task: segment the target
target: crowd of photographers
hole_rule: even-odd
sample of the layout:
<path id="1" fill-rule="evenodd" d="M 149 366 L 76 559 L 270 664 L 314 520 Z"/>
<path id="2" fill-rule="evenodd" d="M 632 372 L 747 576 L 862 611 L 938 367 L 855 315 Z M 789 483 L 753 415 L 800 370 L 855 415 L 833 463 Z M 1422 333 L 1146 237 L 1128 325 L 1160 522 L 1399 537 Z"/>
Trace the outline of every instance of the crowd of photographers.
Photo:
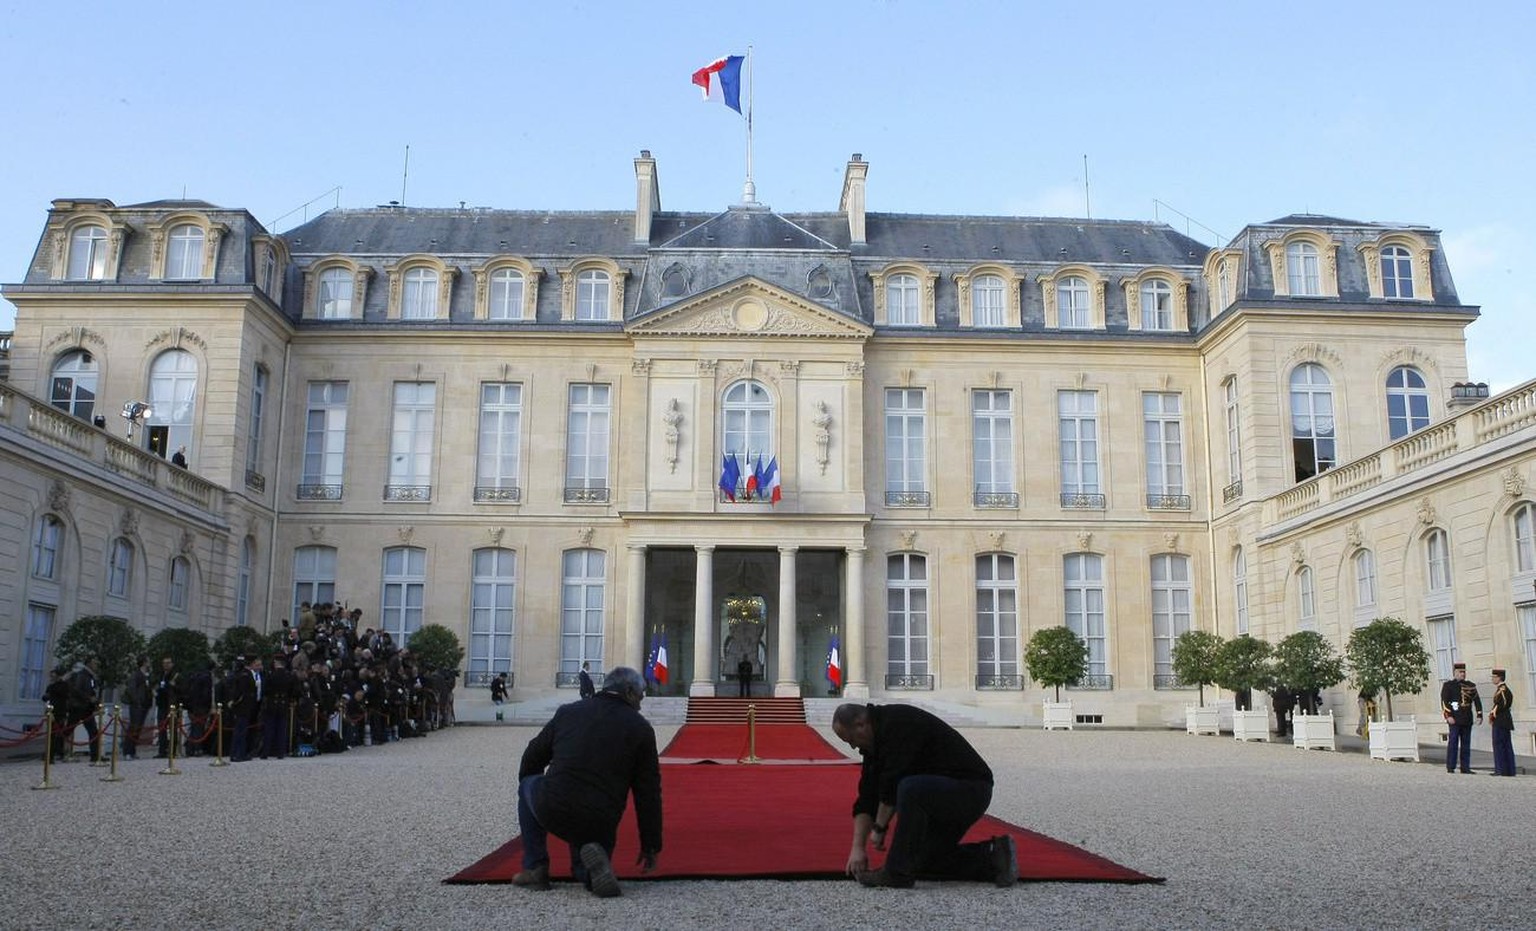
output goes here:
<path id="1" fill-rule="evenodd" d="M 428 729 L 453 724 L 453 694 L 457 670 L 424 668 L 384 630 L 360 629 L 361 611 L 344 612 L 332 602 L 313 606 L 305 602 L 294 626 L 285 621 L 280 646 L 267 655 L 237 655 L 224 671 L 206 659 L 197 670 L 177 670 L 171 657 L 141 657 L 120 698 L 123 708 L 117 746 L 123 759 L 136 759 L 141 745 L 154 744 L 157 758 L 170 754 L 175 739 L 177 756 L 228 754 L 232 762 L 334 752 L 422 735 Z M 53 713 L 52 754 L 61 759 L 77 726 L 84 728 L 93 763 L 105 752 L 96 713 L 101 696 L 96 657 L 88 657 L 72 669 L 56 668 L 43 697 Z M 174 736 L 177 717 L 185 717 L 185 735 Z M 222 721 L 223 734 L 215 730 L 214 721 Z"/>

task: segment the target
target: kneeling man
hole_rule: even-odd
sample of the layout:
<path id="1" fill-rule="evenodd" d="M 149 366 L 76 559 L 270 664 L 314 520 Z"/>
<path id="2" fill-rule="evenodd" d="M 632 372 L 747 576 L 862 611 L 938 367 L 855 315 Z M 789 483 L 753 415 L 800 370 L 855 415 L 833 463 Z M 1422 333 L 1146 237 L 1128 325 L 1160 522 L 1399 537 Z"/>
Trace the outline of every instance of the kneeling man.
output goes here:
<path id="1" fill-rule="evenodd" d="M 835 711 L 832 729 L 841 740 L 860 751 L 863 759 L 857 797 L 853 806 L 853 842 L 845 870 L 865 886 L 910 888 L 917 879 L 989 881 L 1002 888 L 1017 881 L 1017 857 L 1013 839 L 1005 834 L 980 843 L 960 844 L 962 836 L 985 812 L 992 796 L 993 774 L 983 759 L 957 731 L 929 712 L 907 705 L 844 704 Z M 870 871 L 866 845 L 872 840 L 877 851 L 886 849 L 893 818 L 897 820 L 884 867 Z"/>

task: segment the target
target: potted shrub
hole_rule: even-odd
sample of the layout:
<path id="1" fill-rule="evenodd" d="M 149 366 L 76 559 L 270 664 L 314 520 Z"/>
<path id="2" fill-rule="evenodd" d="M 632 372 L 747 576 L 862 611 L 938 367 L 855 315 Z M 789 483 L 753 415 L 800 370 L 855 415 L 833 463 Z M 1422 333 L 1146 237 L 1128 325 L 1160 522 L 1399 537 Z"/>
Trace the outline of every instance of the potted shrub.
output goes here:
<path id="1" fill-rule="evenodd" d="M 1383 617 L 1353 631 L 1346 646 L 1346 657 L 1353 673 L 1353 684 L 1363 692 L 1383 695 L 1385 704 L 1385 717 L 1369 723 L 1369 749 L 1371 758 L 1384 760 L 1401 759 L 1419 761 L 1416 719 L 1412 715 L 1397 721 L 1392 710 L 1392 694 L 1416 694 L 1428 684 L 1430 674 L 1429 657 L 1417 630 L 1393 617 Z"/>
<path id="2" fill-rule="evenodd" d="M 1217 659 L 1223 643 L 1222 638 L 1211 632 L 1192 630 L 1179 635 L 1173 646 L 1171 655 L 1172 669 L 1184 685 L 1195 685 L 1198 690 L 1198 705 L 1186 705 L 1186 732 L 1192 734 L 1219 734 L 1218 708 L 1205 706 L 1203 699 L 1204 686 L 1215 682 L 1218 667 Z"/>
<path id="3" fill-rule="evenodd" d="M 1253 740 L 1269 741 L 1269 712 L 1264 709 L 1253 710 L 1251 697 L 1253 692 L 1267 690 L 1273 682 L 1270 660 L 1272 648 L 1268 642 L 1245 634 L 1223 643 L 1218 653 L 1215 684 L 1234 693 L 1233 731 L 1235 739 L 1242 741 Z"/>
<path id="4" fill-rule="evenodd" d="M 1275 679 L 1286 686 L 1299 696 L 1297 712 L 1292 717 L 1293 743 L 1297 748 L 1335 750 L 1335 723 L 1332 711 L 1318 713 L 1316 698 L 1323 689 L 1330 688 L 1345 678 L 1344 664 L 1330 643 L 1316 631 L 1301 631 L 1288 636 L 1276 644 L 1273 663 Z"/>
<path id="5" fill-rule="evenodd" d="M 1043 706 L 1044 728 L 1048 730 L 1058 728 L 1073 729 L 1074 720 L 1071 701 L 1060 702 L 1060 687 L 1078 683 L 1087 670 L 1087 644 L 1066 626 L 1057 626 L 1036 631 L 1029 640 L 1025 652 L 1025 665 L 1032 679 L 1043 686 L 1054 688 L 1054 701 L 1044 701 Z"/>

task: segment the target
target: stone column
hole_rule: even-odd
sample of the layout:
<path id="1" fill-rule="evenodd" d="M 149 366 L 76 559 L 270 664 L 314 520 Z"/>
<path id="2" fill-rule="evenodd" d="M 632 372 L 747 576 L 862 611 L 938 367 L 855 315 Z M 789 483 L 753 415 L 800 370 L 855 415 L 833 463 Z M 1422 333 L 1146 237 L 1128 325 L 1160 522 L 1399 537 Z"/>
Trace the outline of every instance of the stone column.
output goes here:
<path id="1" fill-rule="evenodd" d="M 689 685 L 688 695 L 712 697 L 716 694 L 713 642 L 713 630 L 712 557 L 714 546 L 696 546 L 696 594 L 695 598 L 693 675 Z"/>
<path id="2" fill-rule="evenodd" d="M 777 666 L 778 674 L 774 689 L 774 697 L 801 697 L 800 682 L 795 674 L 797 668 L 796 577 L 796 561 L 797 547 L 779 547 L 780 555 L 778 621 L 778 649 Z"/>
<path id="3" fill-rule="evenodd" d="M 842 655 L 844 684 L 843 697 L 849 699 L 867 699 L 871 695 L 866 671 L 864 639 L 865 625 L 863 592 L 865 548 L 861 547 L 849 547 L 846 551 L 845 584 L 846 606 L 843 623 Z"/>
<path id="4" fill-rule="evenodd" d="M 643 672 L 646 657 L 645 624 L 645 563 L 646 549 L 645 545 L 629 544 L 628 570 L 629 582 L 626 598 L 627 625 L 625 634 L 623 664 Z"/>

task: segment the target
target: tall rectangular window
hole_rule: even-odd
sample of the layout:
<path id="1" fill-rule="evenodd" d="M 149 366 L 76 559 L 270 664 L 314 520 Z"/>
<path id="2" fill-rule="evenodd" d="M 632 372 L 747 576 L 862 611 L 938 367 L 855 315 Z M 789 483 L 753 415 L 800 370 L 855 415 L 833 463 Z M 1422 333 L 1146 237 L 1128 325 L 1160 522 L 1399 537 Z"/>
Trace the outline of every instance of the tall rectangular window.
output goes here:
<path id="1" fill-rule="evenodd" d="M 32 563 L 31 572 L 34 577 L 46 580 L 55 580 L 57 575 L 59 550 L 62 525 L 58 518 L 51 514 L 46 514 L 39 518 L 35 527 L 32 552 Z"/>
<path id="2" fill-rule="evenodd" d="M 1225 420 L 1229 485 L 1236 485 L 1242 481 L 1241 451 L 1240 408 L 1237 379 L 1233 377 L 1224 382 Z"/>
<path id="3" fill-rule="evenodd" d="M 1061 480 L 1063 497 L 1100 494 L 1099 461 L 1099 446 L 1096 392 L 1065 390 L 1058 392 L 1059 438 L 1061 465 Z"/>
<path id="4" fill-rule="evenodd" d="M 393 409 L 388 476 L 389 485 L 396 488 L 429 488 L 432 482 L 432 449 L 434 436 L 435 406 L 435 384 L 428 382 L 398 382 L 394 384 Z"/>
<path id="5" fill-rule="evenodd" d="M 417 547 L 395 547 L 384 550 L 383 563 L 380 620 L 381 630 L 388 632 L 397 648 L 406 648 L 409 635 L 420 629 L 423 623 L 426 579 L 425 564 L 426 549 Z"/>
<path id="6" fill-rule="evenodd" d="M 1515 512 L 1513 521 L 1516 562 L 1516 570 L 1522 573 L 1536 571 L 1536 505 L 1524 502 Z"/>
<path id="7" fill-rule="evenodd" d="M 886 304 L 887 322 L 891 325 L 904 325 L 915 326 L 921 323 L 921 308 L 919 302 L 919 286 L 917 277 L 910 274 L 896 274 L 886 280 Z"/>
<path id="8" fill-rule="evenodd" d="M 1458 652 L 1453 614 L 1428 618 L 1426 622 L 1429 634 L 1429 644 L 1436 677 L 1442 680 L 1453 678 L 1454 664 L 1458 659 Z"/>
<path id="9" fill-rule="evenodd" d="M 28 603 L 18 673 L 18 684 L 17 701 L 41 700 L 44 692 L 49 645 L 56 611 L 54 606 Z"/>
<path id="10" fill-rule="evenodd" d="M 183 612 L 187 610 L 188 604 L 188 592 L 190 572 L 190 564 L 188 560 L 179 556 L 170 562 L 169 581 L 167 596 L 167 606 L 174 611 Z"/>
<path id="11" fill-rule="evenodd" d="M 516 596 L 516 553 L 509 549 L 485 548 L 474 551 L 472 558 L 472 592 L 469 636 L 468 671 L 472 677 L 487 679 L 497 672 L 511 672 Z"/>
<path id="12" fill-rule="evenodd" d="M 893 677 L 925 676 L 929 674 L 928 581 L 925 557 L 917 554 L 902 553 L 889 556 L 887 568 L 887 675 Z"/>
<path id="13" fill-rule="evenodd" d="M 247 626 L 249 622 L 250 598 L 254 572 L 254 548 L 250 537 L 242 541 L 236 589 L 235 612 L 235 626 Z"/>
<path id="14" fill-rule="evenodd" d="M 312 605 L 334 602 L 336 598 L 336 549 L 328 546 L 307 546 L 296 549 L 294 555 L 294 589 L 291 607 L 291 618 L 296 621 L 299 616 L 301 605 L 306 602 Z"/>
<path id="15" fill-rule="evenodd" d="M 1143 394 L 1147 495 L 1150 506 L 1177 507 L 1185 494 L 1184 479 L 1181 396 L 1177 393 L 1149 392 Z"/>
<path id="16" fill-rule="evenodd" d="M 608 488 L 608 471 L 611 422 L 611 386 L 599 384 L 570 384 L 567 429 L 566 484 L 567 499 L 584 497 L 584 493 L 601 492 L 605 495 Z"/>
<path id="17" fill-rule="evenodd" d="M 1435 529 L 1428 534 L 1425 541 L 1426 549 L 1427 575 L 1428 591 L 1433 592 L 1449 591 L 1452 586 L 1451 568 L 1447 533 L 1443 530 Z"/>
<path id="18" fill-rule="evenodd" d="M 1516 611 L 1522 636 L 1528 676 L 1527 694 L 1536 694 L 1536 603 L 1518 605 Z"/>
<path id="19" fill-rule="evenodd" d="M 1302 567 L 1297 574 L 1298 596 L 1298 630 L 1305 631 L 1313 631 L 1317 630 L 1315 599 L 1315 586 L 1313 570 L 1309 567 Z"/>
<path id="20" fill-rule="evenodd" d="M 521 416 L 521 385 L 510 383 L 484 383 L 481 388 L 476 486 L 476 497 L 503 498 L 518 490 Z"/>
<path id="21" fill-rule="evenodd" d="M 309 382 L 307 403 L 301 487 L 334 489 L 334 494 L 326 493 L 324 497 L 340 498 L 344 477 L 348 394 L 349 387 L 346 381 Z"/>
<path id="22" fill-rule="evenodd" d="M 1064 625 L 1086 643 L 1088 650 L 1088 675 L 1097 677 L 1107 675 L 1107 646 L 1103 557 L 1097 554 L 1077 553 L 1064 556 Z"/>
<path id="23" fill-rule="evenodd" d="M 886 489 L 888 496 L 897 495 L 897 503 L 925 505 L 919 497 L 926 491 L 925 476 L 926 417 L 925 412 L 925 390 L 920 388 L 887 388 L 884 393 Z"/>
<path id="24" fill-rule="evenodd" d="M 977 675 L 979 679 L 1018 675 L 1019 652 L 1018 647 L 1017 583 L 1014 557 L 1004 554 L 988 554 L 977 557 L 976 564 Z"/>
<path id="25" fill-rule="evenodd" d="M 127 539 L 119 537 L 112 542 L 108 561 L 107 594 L 119 598 L 127 598 L 130 592 L 132 567 L 134 549 Z"/>
<path id="26" fill-rule="evenodd" d="M 993 275 L 981 275 L 974 279 L 972 286 L 972 322 L 975 327 L 1003 327 L 1006 321 L 1004 305 L 1005 297 L 1005 285 L 1000 277 Z"/>
<path id="27" fill-rule="evenodd" d="M 973 410 L 973 466 L 978 497 L 1014 492 L 1012 391 L 1003 390 L 977 390 L 972 392 Z"/>
<path id="28" fill-rule="evenodd" d="M 1249 633 L 1249 620 L 1248 589 L 1246 581 L 1246 557 L 1243 549 L 1239 547 L 1235 549 L 1233 564 L 1234 600 L 1236 608 L 1236 633 L 1240 635 Z"/>
<path id="29" fill-rule="evenodd" d="M 1175 676 L 1172 665 L 1172 648 L 1178 637 L 1191 629 L 1192 613 L 1192 589 L 1188 556 L 1161 553 L 1151 558 L 1151 587 L 1155 676 L 1171 683 Z"/>
<path id="30" fill-rule="evenodd" d="M 269 374 L 266 368 L 257 364 L 253 371 L 250 420 L 248 429 L 246 467 L 249 472 L 260 473 L 264 413 Z"/>
<path id="31" fill-rule="evenodd" d="M 566 551 L 562 560 L 562 580 L 559 672 L 571 678 L 578 673 L 583 662 L 592 662 L 597 670 L 602 668 L 605 619 L 605 554 L 600 550 L 583 549 Z"/>
<path id="32" fill-rule="evenodd" d="M 1377 601 L 1377 587 L 1376 566 L 1373 551 L 1361 548 L 1353 557 L 1355 581 L 1357 620 L 1359 626 L 1359 615 L 1374 611 Z"/>

